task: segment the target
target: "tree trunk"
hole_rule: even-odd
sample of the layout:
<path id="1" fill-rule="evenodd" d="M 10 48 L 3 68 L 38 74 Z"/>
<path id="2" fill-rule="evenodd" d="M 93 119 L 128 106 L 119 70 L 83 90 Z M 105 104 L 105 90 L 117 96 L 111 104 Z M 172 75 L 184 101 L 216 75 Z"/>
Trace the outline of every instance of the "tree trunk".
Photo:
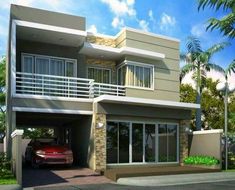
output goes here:
<path id="1" fill-rule="evenodd" d="M 196 110 L 196 130 L 199 131 L 201 130 L 201 108 L 197 109 Z M 200 92 L 197 92 L 196 101 L 197 104 L 201 104 L 201 96 Z"/>
<path id="2" fill-rule="evenodd" d="M 198 65 L 197 74 L 196 88 L 197 92 L 196 100 L 196 104 L 200 104 L 200 107 L 201 105 L 201 70 L 200 65 Z M 196 109 L 196 130 L 199 131 L 201 130 L 201 107 L 199 109 Z"/>

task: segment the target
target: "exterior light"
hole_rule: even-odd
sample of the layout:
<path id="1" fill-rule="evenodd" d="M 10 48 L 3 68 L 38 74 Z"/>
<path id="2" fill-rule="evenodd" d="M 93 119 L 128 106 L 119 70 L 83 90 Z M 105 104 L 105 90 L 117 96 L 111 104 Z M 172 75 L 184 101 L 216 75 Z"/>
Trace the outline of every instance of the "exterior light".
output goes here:
<path id="1" fill-rule="evenodd" d="M 98 122 L 96 126 L 96 128 L 102 128 L 104 125 L 104 123 Z"/>

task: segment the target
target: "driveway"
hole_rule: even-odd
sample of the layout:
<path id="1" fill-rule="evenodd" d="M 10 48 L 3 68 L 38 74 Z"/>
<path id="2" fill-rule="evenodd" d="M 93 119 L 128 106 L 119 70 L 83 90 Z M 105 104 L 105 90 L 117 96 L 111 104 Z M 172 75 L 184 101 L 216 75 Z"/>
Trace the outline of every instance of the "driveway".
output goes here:
<path id="1" fill-rule="evenodd" d="M 113 184 L 104 184 L 90 185 L 70 186 L 51 187 L 47 188 L 35 188 L 35 190 L 234 190 L 235 188 L 235 181 L 226 181 L 228 182 L 224 182 L 204 183 L 198 184 L 184 185 L 170 186 L 158 187 L 154 187 L 126 186 L 119 185 Z"/>
<path id="2" fill-rule="evenodd" d="M 105 177 L 100 175 L 97 173 L 93 171 L 88 168 L 83 168 L 75 167 L 69 168 L 58 166 L 52 166 L 48 167 L 44 166 L 46 167 L 35 169 L 34 169 L 30 167 L 23 168 L 23 187 L 25 188 L 43 186 L 56 186 L 61 185 L 59 186 L 70 185 L 74 185 L 91 184 L 95 184 L 110 183 L 111 181 Z"/>

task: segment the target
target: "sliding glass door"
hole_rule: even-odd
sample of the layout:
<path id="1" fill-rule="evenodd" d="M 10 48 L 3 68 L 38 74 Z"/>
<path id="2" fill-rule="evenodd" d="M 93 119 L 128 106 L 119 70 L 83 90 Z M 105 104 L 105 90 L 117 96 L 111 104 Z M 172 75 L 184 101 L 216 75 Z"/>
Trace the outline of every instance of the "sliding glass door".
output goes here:
<path id="1" fill-rule="evenodd" d="M 161 162 L 177 162 L 178 155 L 177 150 L 178 144 L 177 135 L 178 137 L 178 132 L 177 125 L 173 124 L 159 124 L 158 127 L 158 161 Z"/>
<path id="2" fill-rule="evenodd" d="M 165 162 L 168 163 L 172 162 L 173 163 L 178 162 L 178 124 L 161 124 L 138 122 L 130 122 L 108 121 L 106 126 L 107 134 L 107 163 L 110 164 L 138 163 L 161 163 Z"/>

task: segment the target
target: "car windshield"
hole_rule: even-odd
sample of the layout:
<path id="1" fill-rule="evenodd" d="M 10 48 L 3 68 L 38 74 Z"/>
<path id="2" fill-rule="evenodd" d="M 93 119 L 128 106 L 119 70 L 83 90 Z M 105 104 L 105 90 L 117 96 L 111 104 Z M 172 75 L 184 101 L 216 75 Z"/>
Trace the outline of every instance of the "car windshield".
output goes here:
<path id="1" fill-rule="evenodd" d="M 34 144 L 38 146 L 53 145 L 58 145 L 57 141 L 55 140 L 57 139 L 35 139 Z"/>

